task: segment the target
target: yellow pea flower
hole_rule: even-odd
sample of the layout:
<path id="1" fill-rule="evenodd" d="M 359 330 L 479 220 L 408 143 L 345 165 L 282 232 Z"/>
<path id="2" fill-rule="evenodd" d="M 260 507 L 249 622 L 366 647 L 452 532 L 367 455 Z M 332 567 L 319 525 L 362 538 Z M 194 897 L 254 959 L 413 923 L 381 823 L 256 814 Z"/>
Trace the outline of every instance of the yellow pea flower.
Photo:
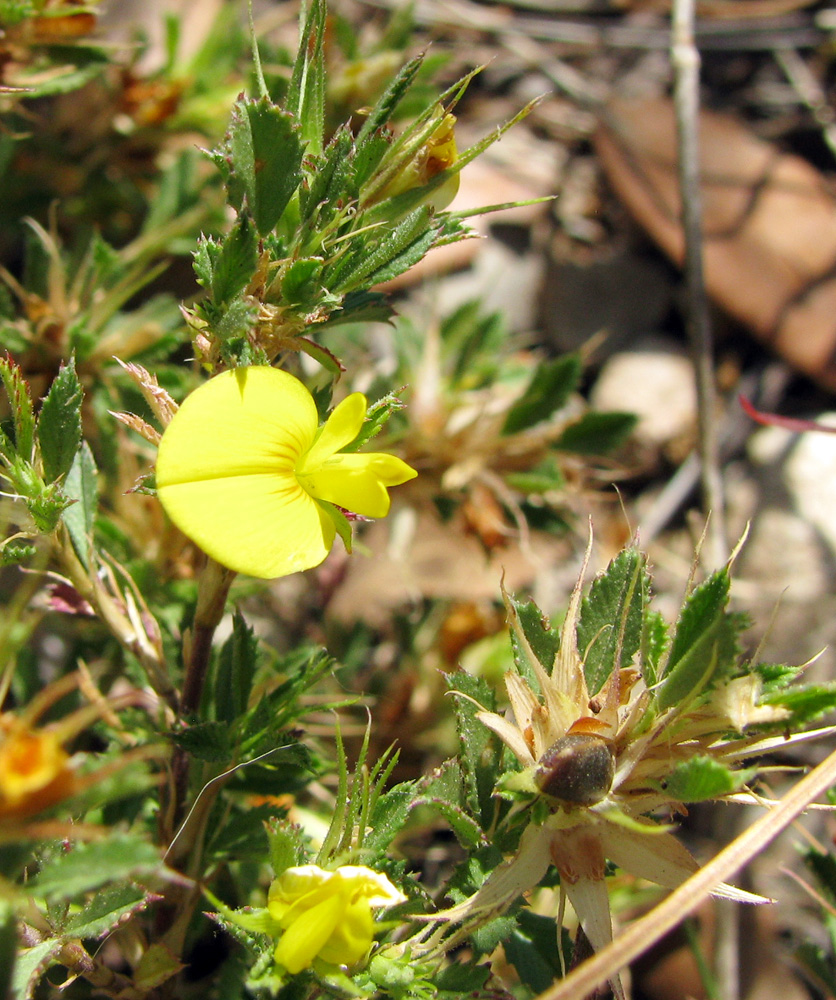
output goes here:
<path id="1" fill-rule="evenodd" d="M 372 908 L 389 906 L 406 901 L 406 897 L 383 874 L 362 866 L 343 866 L 331 872 L 314 865 L 306 865 L 287 869 L 272 884 L 269 890 L 267 910 L 283 929 L 274 953 L 275 962 L 293 975 L 308 967 L 317 959 L 332 965 L 351 966 L 365 958 L 371 948 L 374 936 Z"/>
<path id="2" fill-rule="evenodd" d="M 382 453 L 346 454 L 340 452 L 355 439 L 365 420 L 367 399 L 359 392 L 346 397 L 319 428 L 315 403 L 308 389 L 294 376 L 272 367 L 254 366 L 228 371 L 212 379 L 188 396 L 164 432 L 159 448 L 156 473 L 159 499 L 172 521 L 213 559 L 232 570 L 268 580 L 319 565 L 328 554 L 336 536 L 334 505 L 365 517 L 379 518 L 389 513 L 388 487 L 409 481 L 418 473 L 399 458 Z"/>
<path id="3" fill-rule="evenodd" d="M 0 819 L 6 816 L 25 816 L 39 811 L 71 795 L 75 789 L 75 776 L 69 765 L 69 755 L 64 751 L 59 736 L 49 731 L 32 729 L 21 723 L 12 723 L 6 727 L 0 718 Z"/>

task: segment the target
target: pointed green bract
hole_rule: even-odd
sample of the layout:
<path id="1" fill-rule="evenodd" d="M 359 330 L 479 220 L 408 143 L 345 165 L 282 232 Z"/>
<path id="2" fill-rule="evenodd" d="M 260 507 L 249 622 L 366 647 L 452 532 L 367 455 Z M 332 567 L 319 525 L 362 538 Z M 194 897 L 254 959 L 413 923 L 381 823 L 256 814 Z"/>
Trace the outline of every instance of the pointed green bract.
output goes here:
<path id="1" fill-rule="evenodd" d="M 5 435 L 0 436 L 0 447 L 8 461 L 12 459 L 11 449 L 22 459 L 28 462 L 32 460 L 33 456 L 35 422 L 33 405 L 29 388 L 20 370 L 9 357 L 0 358 L 0 377 L 4 386 L 11 411 L 14 434 L 14 441 L 3 441 Z"/>
<path id="2" fill-rule="evenodd" d="M 64 511 L 63 518 L 77 555 L 86 568 L 90 568 L 92 547 L 91 538 L 95 522 L 98 500 L 98 479 L 95 461 L 91 450 L 87 442 L 83 441 L 74 459 L 63 485 L 63 492 L 66 498 L 75 502 Z"/>
<path id="3" fill-rule="evenodd" d="M 506 607 L 509 611 L 509 624 L 511 628 L 511 643 L 518 671 L 535 690 L 540 689 L 534 670 L 522 641 L 523 636 L 530 650 L 547 673 L 551 673 L 552 668 L 560 646 L 560 635 L 534 601 L 520 602 L 509 595 L 506 598 Z"/>
<path id="4" fill-rule="evenodd" d="M 320 154 L 323 147 L 325 108 L 325 69 L 323 44 L 325 33 L 327 10 L 325 0 L 309 0 L 306 8 L 303 4 L 299 47 L 293 68 L 286 98 L 286 108 L 300 124 L 302 137 L 312 154 Z"/>

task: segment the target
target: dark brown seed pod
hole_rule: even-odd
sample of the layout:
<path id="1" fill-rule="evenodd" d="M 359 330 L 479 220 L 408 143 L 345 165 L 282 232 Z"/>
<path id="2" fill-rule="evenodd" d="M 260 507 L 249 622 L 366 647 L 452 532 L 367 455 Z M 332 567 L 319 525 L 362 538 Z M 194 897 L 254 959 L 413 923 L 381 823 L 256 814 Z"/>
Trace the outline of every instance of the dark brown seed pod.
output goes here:
<path id="1" fill-rule="evenodd" d="M 566 735 L 558 740 L 540 757 L 535 775 L 535 783 L 543 793 L 564 802 L 582 805 L 592 805 L 602 800 L 609 792 L 614 778 L 615 764 L 613 753 L 608 742 L 600 737 L 589 734 Z"/>

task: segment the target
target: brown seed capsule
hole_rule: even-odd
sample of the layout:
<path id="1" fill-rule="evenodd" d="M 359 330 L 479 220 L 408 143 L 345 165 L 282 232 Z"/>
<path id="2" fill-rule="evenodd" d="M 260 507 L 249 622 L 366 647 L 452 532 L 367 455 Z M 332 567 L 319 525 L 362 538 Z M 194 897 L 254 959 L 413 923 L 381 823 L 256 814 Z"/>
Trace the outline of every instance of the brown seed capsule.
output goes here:
<path id="1" fill-rule="evenodd" d="M 608 743 L 598 736 L 587 734 L 566 735 L 557 740 L 540 758 L 535 776 L 535 783 L 543 793 L 564 802 L 582 805 L 592 805 L 602 800 L 609 792 L 614 777 L 615 763 L 612 751 Z"/>

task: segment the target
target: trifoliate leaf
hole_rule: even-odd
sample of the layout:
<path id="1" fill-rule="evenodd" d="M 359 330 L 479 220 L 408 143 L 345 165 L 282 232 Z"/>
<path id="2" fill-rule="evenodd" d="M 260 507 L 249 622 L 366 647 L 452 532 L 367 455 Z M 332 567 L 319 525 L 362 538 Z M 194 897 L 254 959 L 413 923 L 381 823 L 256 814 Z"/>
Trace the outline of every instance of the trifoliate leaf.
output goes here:
<path id="1" fill-rule="evenodd" d="M 62 364 L 42 404 L 38 419 L 37 432 L 43 464 L 45 482 L 54 483 L 69 471 L 81 442 L 81 414 L 82 390 L 76 373 L 73 359 L 66 364 Z"/>

